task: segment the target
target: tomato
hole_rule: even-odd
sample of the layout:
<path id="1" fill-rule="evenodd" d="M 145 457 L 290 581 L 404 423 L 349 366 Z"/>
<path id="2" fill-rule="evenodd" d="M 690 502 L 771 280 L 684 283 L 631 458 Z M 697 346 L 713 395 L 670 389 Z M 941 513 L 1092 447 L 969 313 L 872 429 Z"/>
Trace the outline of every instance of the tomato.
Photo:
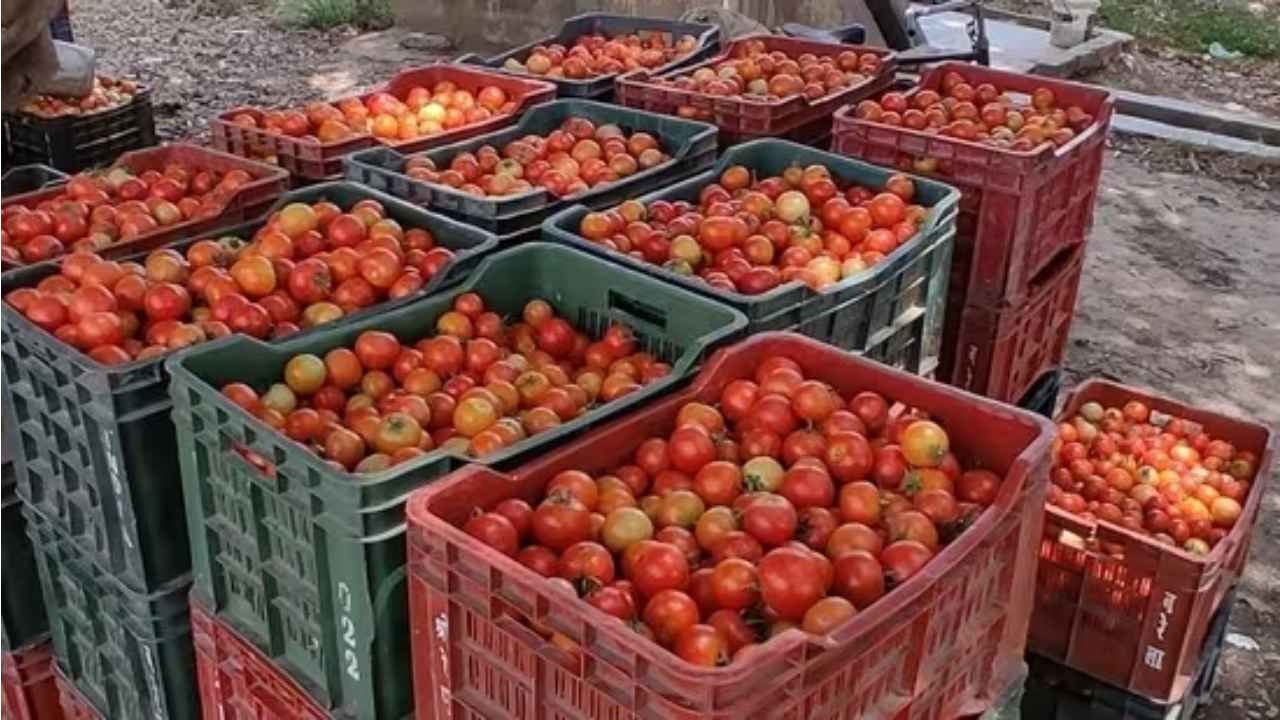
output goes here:
<path id="1" fill-rule="evenodd" d="M 953 495 L 945 489 L 926 489 L 915 494 L 912 499 L 915 508 L 937 526 L 949 525 L 959 519 L 959 507 Z"/>
<path id="2" fill-rule="evenodd" d="M 728 664 L 729 660 L 728 640 L 719 630 L 707 624 L 695 624 L 682 630 L 676 638 L 673 649 L 676 655 L 685 661 L 699 667 L 714 667 Z"/>
<path id="3" fill-rule="evenodd" d="M 291 358 L 285 366 L 284 379 L 289 388 L 299 395 L 311 395 L 324 386 L 327 380 L 327 366 L 324 360 L 312 354 L 300 354 Z"/>
<path id="4" fill-rule="evenodd" d="M 176 320 L 186 317 L 191 307 L 191 299 L 186 289 L 179 285 L 172 283 L 157 283 L 148 288 L 143 299 L 143 307 L 148 318 L 154 321 L 167 320 Z"/>
<path id="5" fill-rule="evenodd" d="M 516 557 L 518 562 L 545 577 L 557 577 L 559 572 L 559 562 L 558 555 L 553 551 L 543 546 L 537 545 L 531 545 L 520 550 Z"/>
<path id="6" fill-rule="evenodd" d="M 614 580 L 615 572 L 613 558 L 605 547 L 593 541 L 583 541 L 574 544 L 565 550 L 560 557 L 559 575 L 573 583 L 584 594 L 592 589 L 610 584 Z"/>
<path id="7" fill-rule="evenodd" d="M 739 422 L 746 417 L 758 398 L 759 390 L 757 385 L 750 380 L 738 379 L 727 384 L 720 397 L 720 407 L 725 417 L 734 422 Z"/>
<path id="8" fill-rule="evenodd" d="M 488 512 L 475 515 L 464 524 L 463 531 L 476 538 L 486 545 L 510 557 L 515 557 L 519 549 L 519 540 L 517 532 L 508 519 L 504 516 L 495 512 Z"/>
<path id="9" fill-rule="evenodd" d="M 707 624 L 716 629 L 724 638 L 731 656 L 743 647 L 750 645 L 759 641 L 757 633 L 744 618 L 742 613 L 731 610 L 716 610 L 707 619 Z"/>
<path id="10" fill-rule="evenodd" d="M 744 610 L 755 605 L 759 598 L 759 586 L 756 567 L 752 562 L 738 558 L 730 558 L 719 562 L 715 567 L 711 582 L 712 592 L 718 609 Z"/>
<path id="11" fill-rule="evenodd" d="M 851 483 L 862 480 L 870 474 L 874 460 L 873 452 L 869 443 L 863 435 L 854 431 L 839 431 L 829 435 L 824 456 L 825 463 L 834 479 L 840 483 Z"/>
<path id="12" fill-rule="evenodd" d="M 888 420 L 889 405 L 882 395 L 871 391 L 864 391 L 854 396 L 849 403 L 849 408 L 865 425 L 868 433 L 872 435 L 878 435 L 884 428 Z"/>
<path id="13" fill-rule="evenodd" d="M 784 463 L 788 465 L 793 465 L 803 458 L 822 458 L 826 451 L 827 445 L 825 437 L 816 431 L 802 429 L 794 432 L 787 436 L 783 441 L 781 450 Z"/>
<path id="14" fill-rule="evenodd" d="M 803 616 L 801 627 L 805 632 L 816 635 L 826 635 L 830 633 L 837 627 L 853 617 L 857 612 L 855 606 L 848 600 L 842 597 L 831 596 L 823 598 L 812 605 Z"/>
<path id="15" fill-rule="evenodd" d="M 864 609 L 885 594 L 885 572 L 879 560 L 869 551 L 855 548 L 843 554 L 834 561 L 834 573 L 833 590 L 853 604 L 857 609 Z"/>
<path id="16" fill-rule="evenodd" d="M 778 493 L 784 497 L 798 509 L 813 507 L 829 507 L 833 505 L 835 497 L 835 488 L 830 476 L 820 463 L 810 464 L 797 464 L 785 473 Z"/>
<path id="17" fill-rule="evenodd" d="M 798 417 L 811 423 L 819 424 L 825 420 L 838 409 L 839 399 L 825 384 L 816 381 L 808 380 L 797 386 L 791 395 L 793 411 Z"/>
<path id="18" fill-rule="evenodd" d="M 404 448 L 417 447 L 422 442 L 423 432 L 421 426 L 413 416 L 402 412 L 392 412 L 383 419 L 379 425 L 372 443 L 377 452 L 392 454 Z"/>
<path id="19" fill-rule="evenodd" d="M 791 404 L 786 397 L 776 394 L 769 394 L 761 396 L 750 410 L 746 419 L 740 425 L 741 430 L 761 429 L 766 430 L 780 437 L 785 437 L 798 428 L 799 423 L 792 410 Z"/>
<path id="20" fill-rule="evenodd" d="M 590 537 L 591 531 L 590 511 L 572 495 L 566 492 L 556 492 L 547 496 L 534 511 L 532 522 L 532 533 L 537 542 L 561 553 L 573 544 L 586 540 Z"/>
<path id="21" fill-rule="evenodd" d="M 587 603 L 608 614 L 626 621 L 634 620 L 636 613 L 635 604 L 631 596 L 626 590 L 615 585 L 611 585 L 590 590 L 584 597 Z"/>
<path id="22" fill-rule="evenodd" d="M 401 345 L 393 334 L 382 331 L 365 331 L 358 336 L 354 345 L 354 351 L 362 366 L 369 370 L 384 370 L 390 368 L 401 351 Z"/>
<path id="23" fill-rule="evenodd" d="M 567 493 L 575 498 L 590 511 L 596 508 L 599 494 L 596 483 L 589 475 L 581 471 L 571 470 L 558 473 L 548 484 L 546 490 L 548 494 L 558 491 Z"/>
<path id="24" fill-rule="evenodd" d="M 902 432 L 900 439 L 903 454 L 909 464 L 919 467 L 935 467 L 940 464 L 949 451 L 949 439 L 944 430 L 934 422 L 926 420 L 917 420 L 906 427 Z"/>
<path id="25" fill-rule="evenodd" d="M 840 491 L 838 504 L 841 517 L 845 522 L 860 523 L 871 526 L 879 525 L 882 513 L 880 491 L 875 485 L 864 481 L 859 481 L 842 486 Z"/>
<path id="26" fill-rule="evenodd" d="M 743 530 L 762 545 L 768 547 L 779 546 L 789 541 L 794 537 L 799 520 L 796 508 L 788 499 L 780 495 L 763 494 L 751 500 L 741 514 L 741 525 Z"/>
<path id="27" fill-rule="evenodd" d="M 689 475 L 694 475 L 704 466 L 716 459 L 716 450 L 711 438 L 703 428 L 694 426 L 684 426 L 672 432 L 667 448 L 671 466 Z"/>
<path id="28" fill-rule="evenodd" d="M 700 616 L 698 606 L 688 594 L 674 589 L 667 589 L 655 594 L 645 603 L 643 617 L 645 624 L 652 629 L 656 640 L 669 648 L 681 634 L 698 623 Z"/>
<path id="29" fill-rule="evenodd" d="M 608 514 L 601 529 L 601 542 L 613 552 L 623 552 L 634 544 L 653 537 L 654 526 L 647 514 L 635 507 L 621 507 Z"/>
<path id="30" fill-rule="evenodd" d="M 693 480 L 693 489 L 708 505 L 729 505 L 742 492 L 742 473 L 739 467 L 731 462 L 717 460 L 707 464 L 698 471 Z"/>
<path id="31" fill-rule="evenodd" d="M 892 543 L 885 548 L 880 557 L 885 573 L 885 578 L 890 587 L 895 587 L 905 582 L 919 571 L 931 558 L 933 553 L 929 548 L 919 542 L 912 540 L 899 540 Z"/>
<path id="32" fill-rule="evenodd" d="M 712 561 L 717 563 L 732 557 L 738 557 L 748 560 L 755 561 L 763 556 L 763 548 L 760 542 L 751 535 L 741 530 L 733 530 L 726 533 L 717 541 L 712 549 Z"/>
<path id="33" fill-rule="evenodd" d="M 902 486 L 908 468 L 906 459 L 900 447 L 896 445 L 887 445 L 878 449 L 875 454 L 875 460 L 872 467 L 871 478 L 882 490 L 897 490 Z"/>
<path id="34" fill-rule="evenodd" d="M 348 429 L 339 427 L 329 431 L 325 438 L 324 447 L 325 457 L 338 463 L 348 470 L 352 470 L 365 455 L 365 442 L 359 435 Z"/>
<path id="35" fill-rule="evenodd" d="M 744 490 L 751 491 L 776 492 L 781 486 L 786 471 L 774 457 L 760 456 L 748 460 L 742 467 Z M 744 441 L 743 449 L 745 453 L 747 443 Z"/>
<path id="36" fill-rule="evenodd" d="M 631 581 L 641 596 L 652 598 L 665 590 L 684 588 L 690 577 L 690 567 L 685 553 L 673 545 L 655 541 L 644 541 L 634 546 L 634 562 L 626 569 L 627 579 Z"/>
<path id="37" fill-rule="evenodd" d="M 826 584 L 821 567 L 811 552 L 790 547 L 782 547 L 772 550 L 760 560 L 757 570 L 763 602 L 777 617 L 784 620 L 799 621 L 812 606 L 826 594 Z"/>

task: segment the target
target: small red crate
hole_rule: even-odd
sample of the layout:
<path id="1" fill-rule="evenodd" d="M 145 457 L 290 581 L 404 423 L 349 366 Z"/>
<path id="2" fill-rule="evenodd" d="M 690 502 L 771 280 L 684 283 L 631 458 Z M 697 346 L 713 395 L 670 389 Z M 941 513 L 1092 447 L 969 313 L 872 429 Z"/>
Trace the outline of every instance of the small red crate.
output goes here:
<path id="1" fill-rule="evenodd" d="M 160 228 L 131 240 L 114 244 L 97 252 L 106 259 L 118 259 L 125 256 L 156 249 L 177 240 L 207 234 L 215 230 L 256 218 L 266 212 L 280 195 L 288 189 L 288 173 L 277 167 L 204 147 L 178 143 L 129 152 L 122 155 L 111 167 L 125 167 L 136 175 L 149 170 L 163 171 L 164 166 L 171 162 L 180 162 L 195 167 L 223 172 L 238 169 L 248 172 L 252 179 L 236 191 L 220 214 L 213 218 L 193 219 Z M 63 193 L 64 186 L 55 186 L 4 199 L 2 206 L 21 205 L 32 208 Z"/>
<path id="2" fill-rule="evenodd" d="M 55 661 L 52 665 L 54 679 L 61 709 L 61 717 L 67 720 L 105 720 L 104 716 L 84 697 L 71 680 L 67 678 Z"/>
<path id="3" fill-rule="evenodd" d="M 58 691 L 54 678 L 54 662 L 51 643 L 46 641 L 3 654 L 2 667 L 4 717 L 11 720 L 60 720 L 63 716 L 59 702 Z M 30 591 L 10 588 L 10 591 Z"/>
<path id="4" fill-rule="evenodd" d="M 767 51 L 783 51 L 793 58 L 808 52 L 820 56 L 834 57 L 845 51 L 855 51 L 860 54 L 871 53 L 881 56 L 882 62 L 879 73 L 857 85 L 838 89 L 812 100 L 800 95 L 773 100 L 754 100 L 739 96 L 720 96 L 658 84 L 648 72 L 638 71 L 619 77 L 616 84 L 617 102 L 626 106 L 675 116 L 682 107 L 692 108 L 705 117 L 698 117 L 741 139 L 784 136 L 802 126 L 810 126 L 816 121 L 830 117 L 842 106 L 874 95 L 890 86 L 897 67 L 896 54 L 883 48 L 827 43 L 773 35 L 752 35 L 739 38 L 728 44 L 720 55 L 698 64 L 667 72 L 657 77 L 667 78 L 688 75 L 700 68 L 713 66 L 733 56 L 737 48 L 748 42 L 763 42 Z"/>
<path id="5" fill-rule="evenodd" d="M 968 304 L 992 308 L 1002 302 L 1015 302 L 1030 292 L 1032 280 L 1068 246 L 1083 242 L 1092 226 L 1107 135 L 1113 112 L 1113 99 L 1107 91 L 1086 85 L 951 62 L 933 66 L 907 95 L 926 89 L 939 90 L 944 73 L 956 71 L 974 85 L 989 82 L 1004 90 L 1028 95 L 1040 87 L 1052 89 L 1060 106 L 1077 105 L 1094 117 L 1094 123 L 1067 144 L 1055 148 L 1049 142 L 1029 152 L 1018 152 L 902 127 L 893 127 L 856 118 L 852 104 L 834 115 L 834 151 L 883 166 L 911 168 L 915 158 L 931 158 L 939 161 L 938 179 L 954 184 L 962 193 L 953 275 Z"/>
<path id="6" fill-rule="evenodd" d="M 210 121 L 212 144 L 220 150 L 247 157 L 275 156 L 277 163 L 297 178 L 304 180 L 321 180 L 337 178 L 343 171 L 342 157 L 381 142 L 404 153 L 413 153 L 457 142 L 502 128 L 515 122 L 527 107 L 556 99 L 556 87 L 551 83 L 463 65 L 435 64 L 401 71 L 376 92 L 386 92 L 404 101 L 411 88 L 418 86 L 431 87 L 442 81 L 453 81 L 459 88 L 477 91 L 481 86 L 491 85 L 501 88 L 516 105 L 512 112 L 429 136 L 396 142 L 382 141 L 367 133 L 361 133 L 345 140 L 328 143 L 310 142 L 262 129 L 245 127 L 231 121 L 236 115 L 247 113 L 260 120 L 264 112 L 254 108 L 238 108 L 225 113 Z M 363 100 L 373 93 L 358 96 Z"/>
<path id="7" fill-rule="evenodd" d="M 202 717 L 206 720 L 328 720 L 332 717 L 312 699 L 310 695 L 259 650 L 205 608 L 193 594 L 190 601 L 193 644 L 195 648 Z"/>
<path id="8" fill-rule="evenodd" d="M 1085 402 L 1096 401 L 1107 407 L 1118 407 L 1135 398 L 1155 410 L 1200 423 L 1207 434 L 1258 454 L 1258 469 L 1242 514 L 1231 532 L 1206 556 L 1194 556 L 1107 521 L 1090 522 L 1053 506 L 1047 507 L 1028 649 L 1125 690 L 1164 705 L 1181 699 L 1195 678 L 1211 618 L 1242 572 L 1279 442 L 1274 431 L 1256 422 L 1237 419 L 1115 383 L 1094 379 L 1081 384 L 1067 398 L 1060 418 L 1072 417 Z M 1121 559 L 1094 549 L 1103 547 L 1120 551 Z M 1065 533 L 1073 534 L 1079 541 L 1061 542 Z"/>
<path id="9" fill-rule="evenodd" d="M 619 720 L 673 718 L 703 719 L 880 717 L 932 719 L 961 717 L 986 711 L 1021 670 L 1035 562 L 1034 540 L 1041 535 L 1052 427 L 1046 420 L 868 361 L 796 334 L 764 333 L 715 354 L 690 386 L 506 474 L 473 464 L 416 492 L 408 502 L 410 613 L 417 720 L 500 720 L 542 717 Z M 681 405 L 693 400 L 715 402 L 730 380 L 751 376 L 760 359 L 780 355 L 796 360 L 809 376 L 828 382 L 845 395 L 871 387 L 909 405 L 922 407 L 948 427 L 958 455 L 1004 476 L 996 503 L 921 573 L 826 637 L 817 638 L 794 629 L 763 644 L 759 652 L 721 669 L 696 668 L 574 597 L 567 596 L 532 571 L 465 534 L 458 526 L 475 510 L 514 496 L 533 500 L 556 473 L 570 468 L 597 472 L 625 461 L 646 437 L 669 432 Z M 522 619 L 549 627 L 581 645 L 582 657 L 576 660 L 540 638 Z"/>
<path id="10" fill-rule="evenodd" d="M 1045 372 L 1061 364 L 1065 354 L 1083 269 L 1085 247 L 1079 243 L 1041 273 L 1030 286 L 1028 296 L 1013 305 L 1002 305 L 994 309 L 964 303 L 958 291 L 950 293 L 944 325 L 941 362 L 938 377 L 966 390 L 1007 403 L 1017 403 Z"/>

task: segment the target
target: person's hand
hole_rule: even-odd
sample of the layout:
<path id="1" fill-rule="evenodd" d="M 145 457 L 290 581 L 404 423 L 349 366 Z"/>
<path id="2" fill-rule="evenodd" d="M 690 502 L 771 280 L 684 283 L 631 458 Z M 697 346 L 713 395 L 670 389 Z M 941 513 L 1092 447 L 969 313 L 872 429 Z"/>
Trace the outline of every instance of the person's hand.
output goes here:
<path id="1" fill-rule="evenodd" d="M 57 56 L 49 30 L 49 22 L 61 10 L 62 0 L 0 0 L 0 17 L 3 23 L 3 33 L 0 43 L 3 59 L 2 77 L 3 89 L 2 105 L 4 110 L 11 110 L 42 81 L 52 76 L 58 69 Z"/>

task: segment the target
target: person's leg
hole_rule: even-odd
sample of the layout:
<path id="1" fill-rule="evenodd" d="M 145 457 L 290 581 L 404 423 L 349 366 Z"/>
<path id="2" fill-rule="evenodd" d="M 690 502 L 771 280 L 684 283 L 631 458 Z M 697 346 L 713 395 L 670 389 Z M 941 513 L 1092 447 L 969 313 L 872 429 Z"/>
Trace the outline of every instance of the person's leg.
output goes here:
<path id="1" fill-rule="evenodd" d="M 61 40 L 67 42 L 74 42 L 70 21 L 68 4 L 64 2 L 61 10 L 58 15 L 54 18 L 50 25 L 50 30 L 54 39 Z"/>

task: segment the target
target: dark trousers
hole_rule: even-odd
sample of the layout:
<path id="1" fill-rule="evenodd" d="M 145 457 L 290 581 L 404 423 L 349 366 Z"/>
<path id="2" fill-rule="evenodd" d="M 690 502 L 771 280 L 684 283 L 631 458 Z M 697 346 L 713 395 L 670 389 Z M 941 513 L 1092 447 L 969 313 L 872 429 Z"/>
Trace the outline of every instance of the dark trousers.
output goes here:
<path id="1" fill-rule="evenodd" d="M 74 42 L 69 15 L 69 8 L 65 2 L 59 14 L 53 20 L 50 25 L 51 34 L 54 39 L 69 42 Z"/>

